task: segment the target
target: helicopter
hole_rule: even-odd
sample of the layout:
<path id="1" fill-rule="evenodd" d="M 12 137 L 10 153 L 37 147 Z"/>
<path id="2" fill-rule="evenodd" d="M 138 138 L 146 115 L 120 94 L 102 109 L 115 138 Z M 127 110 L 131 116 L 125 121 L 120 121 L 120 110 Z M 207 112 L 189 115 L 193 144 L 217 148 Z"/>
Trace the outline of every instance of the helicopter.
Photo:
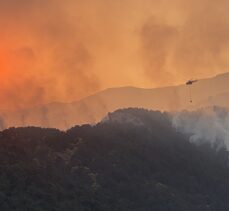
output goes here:
<path id="1" fill-rule="evenodd" d="M 189 95 L 190 99 L 190 103 L 194 102 L 192 100 L 191 86 L 195 83 L 199 81 L 197 80 L 191 80 L 193 79 L 189 80 L 186 82 L 187 87 L 188 85 L 189 87 L 189 93 L 190 97 Z"/>
<path id="2" fill-rule="evenodd" d="M 187 80 L 186 85 L 192 85 L 194 83 L 198 82 L 198 80 L 192 80 L 192 79 L 188 81 Z"/>

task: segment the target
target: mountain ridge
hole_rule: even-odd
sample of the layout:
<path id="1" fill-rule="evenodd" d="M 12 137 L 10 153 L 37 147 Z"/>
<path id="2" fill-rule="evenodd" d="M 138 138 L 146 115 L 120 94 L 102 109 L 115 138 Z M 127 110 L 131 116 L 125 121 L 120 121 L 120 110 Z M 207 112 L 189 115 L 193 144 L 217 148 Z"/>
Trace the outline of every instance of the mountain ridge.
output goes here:
<path id="1" fill-rule="evenodd" d="M 91 123 L 94 124 L 102 119 L 109 112 L 115 111 L 120 108 L 136 107 L 164 111 L 180 111 L 185 109 L 192 110 L 197 109 L 201 107 L 218 105 L 219 106 L 229 106 L 222 96 L 222 93 L 229 93 L 229 73 L 224 73 L 211 78 L 202 79 L 200 80 L 192 86 L 192 93 L 193 103 L 189 103 L 189 94 L 186 85 L 181 85 L 164 87 L 152 89 L 145 88 L 129 87 L 109 88 L 84 98 L 78 101 L 74 101 L 70 103 L 65 103 L 57 102 L 39 106 L 32 108 L 13 111 L 0 111 L 0 118 L 3 126 L 0 129 L 7 128 L 13 126 L 30 126 L 53 127 L 65 130 L 74 125 Z"/>

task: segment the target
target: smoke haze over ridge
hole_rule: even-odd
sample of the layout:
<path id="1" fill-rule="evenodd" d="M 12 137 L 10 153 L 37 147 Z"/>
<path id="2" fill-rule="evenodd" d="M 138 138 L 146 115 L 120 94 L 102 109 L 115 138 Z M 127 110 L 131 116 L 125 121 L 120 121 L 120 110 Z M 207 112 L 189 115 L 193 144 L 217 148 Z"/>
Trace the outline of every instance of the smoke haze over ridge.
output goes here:
<path id="1" fill-rule="evenodd" d="M 229 151 L 229 113 L 228 109 L 216 107 L 210 107 L 191 112 L 183 111 L 185 112 L 177 113 L 175 114 L 172 119 L 173 126 L 179 131 L 186 134 L 190 135 L 190 141 L 197 144 L 202 144 L 209 143 L 213 148 L 219 149 L 225 146 Z"/>

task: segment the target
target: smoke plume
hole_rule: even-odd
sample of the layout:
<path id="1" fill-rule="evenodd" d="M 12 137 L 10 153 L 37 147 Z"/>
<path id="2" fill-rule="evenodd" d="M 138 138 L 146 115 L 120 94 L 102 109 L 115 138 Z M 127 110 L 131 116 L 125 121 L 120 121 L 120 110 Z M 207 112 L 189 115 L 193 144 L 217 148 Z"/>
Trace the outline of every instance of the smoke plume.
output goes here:
<path id="1" fill-rule="evenodd" d="M 176 129 L 181 132 L 190 135 L 190 141 L 197 144 L 202 144 L 209 143 L 213 148 L 219 149 L 225 146 L 229 151 L 229 110 L 217 107 L 210 107 L 208 108 L 193 112 L 183 112 L 175 114 L 173 118 L 173 124 Z"/>

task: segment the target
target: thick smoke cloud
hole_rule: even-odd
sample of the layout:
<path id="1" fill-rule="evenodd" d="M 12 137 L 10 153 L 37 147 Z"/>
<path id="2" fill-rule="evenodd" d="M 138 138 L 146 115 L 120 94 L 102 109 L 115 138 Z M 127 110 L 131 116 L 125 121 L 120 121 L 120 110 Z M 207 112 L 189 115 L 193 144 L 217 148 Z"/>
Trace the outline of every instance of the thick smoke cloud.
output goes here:
<path id="1" fill-rule="evenodd" d="M 173 126 L 179 131 L 186 134 L 190 135 L 190 141 L 197 144 L 202 144 L 209 143 L 213 148 L 219 149 L 225 146 L 229 151 L 229 112 L 228 110 L 216 107 L 212 107 L 210 108 L 203 109 L 196 112 L 183 112 L 175 114 L 173 118 Z"/>
<path id="2" fill-rule="evenodd" d="M 8 1 L 0 1 L 1 24 L 3 25 L 0 35 L 3 46 L 0 57 L 4 57 L 0 63 L 1 71 L 1 80 L 0 97 L 3 107 L 10 108 L 21 108 L 57 100 L 64 101 L 69 101 L 86 95 L 99 89 L 99 82 L 92 69 L 93 65 L 93 58 L 87 45 L 87 37 L 86 33 L 80 23 L 76 24 L 71 20 L 61 1 L 29 1 L 25 0 L 17 1 L 12 0 Z"/>
<path id="3" fill-rule="evenodd" d="M 171 48 L 173 47 L 173 43 L 175 38 L 176 35 L 177 37 L 177 32 L 176 28 L 166 24 L 167 23 L 161 23 L 154 19 L 156 18 L 152 18 L 147 22 L 146 22 L 142 29 L 143 43 L 143 58 L 145 58 L 147 62 L 146 67 L 145 65 L 146 74 L 150 76 L 151 79 L 152 77 L 153 82 L 159 85 L 163 82 L 167 82 L 170 80 L 174 80 L 171 78 L 172 74 L 167 70 L 166 64 L 170 54 Z"/>
<path id="4" fill-rule="evenodd" d="M 54 101 L 70 101 L 77 100 L 101 89 L 109 87 L 130 85 L 134 86 L 149 87 L 172 85 L 180 83 L 189 78 L 200 78 L 227 71 L 229 66 L 228 58 L 229 48 L 229 19 L 228 14 L 229 2 L 225 0 L 214 1 L 210 0 L 193 1 L 183 0 L 170 1 L 166 0 L 161 1 L 151 0 L 119 0 L 115 1 L 107 0 L 96 1 L 90 0 L 0 0 L 0 84 L 1 82 L 0 93 L 1 108 L 21 108 Z"/>
<path id="5" fill-rule="evenodd" d="M 143 58 L 146 67 L 145 71 L 156 85 L 160 85 L 162 81 L 170 85 L 172 79 L 175 83 L 194 77 L 200 78 L 228 70 L 229 62 L 228 63 L 229 25 L 229 15 L 228 17 L 229 2 L 224 0 L 216 1 L 211 0 L 209 1 L 205 0 L 197 1 L 190 1 L 165 1 L 171 8 L 166 13 L 166 6 L 160 11 L 164 11 L 164 16 L 160 15 L 149 19 L 143 26 L 141 31 L 143 47 Z M 159 79 L 155 83 L 155 77 Z"/>

